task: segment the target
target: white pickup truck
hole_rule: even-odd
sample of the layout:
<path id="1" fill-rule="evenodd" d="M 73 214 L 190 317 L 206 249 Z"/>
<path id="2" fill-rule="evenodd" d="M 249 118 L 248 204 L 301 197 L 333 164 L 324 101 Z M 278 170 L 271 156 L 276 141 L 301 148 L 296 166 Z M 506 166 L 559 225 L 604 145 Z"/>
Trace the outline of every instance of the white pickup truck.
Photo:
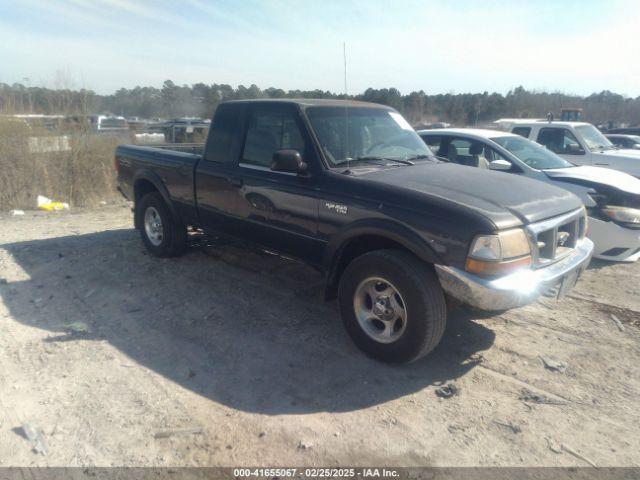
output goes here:
<path id="1" fill-rule="evenodd" d="M 603 167 L 618 170 L 640 178 L 640 150 L 626 149 L 621 149 L 612 144 L 596 127 L 589 123 L 579 122 L 552 121 L 531 119 L 502 119 L 495 122 L 500 128 L 522 136 L 543 145 L 566 160 L 577 165 L 586 165 Z"/>

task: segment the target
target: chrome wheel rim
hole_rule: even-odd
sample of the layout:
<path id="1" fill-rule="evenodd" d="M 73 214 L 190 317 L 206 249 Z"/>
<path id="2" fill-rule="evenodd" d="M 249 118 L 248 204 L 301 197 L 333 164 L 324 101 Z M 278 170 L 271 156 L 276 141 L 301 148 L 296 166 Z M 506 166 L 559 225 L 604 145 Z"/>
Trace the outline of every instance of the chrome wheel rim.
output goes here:
<path id="1" fill-rule="evenodd" d="M 157 210 L 153 207 L 148 207 L 145 212 L 144 221 L 144 226 L 146 235 L 152 245 L 158 246 L 162 243 L 163 237 L 163 227 L 161 218 Z"/>
<path id="2" fill-rule="evenodd" d="M 355 314 L 360 326 L 369 337 L 380 343 L 392 343 L 402 336 L 406 328 L 407 318 L 406 305 L 398 289 L 388 281 L 380 277 L 369 277 L 362 281 L 356 289 L 353 301 Z"/>

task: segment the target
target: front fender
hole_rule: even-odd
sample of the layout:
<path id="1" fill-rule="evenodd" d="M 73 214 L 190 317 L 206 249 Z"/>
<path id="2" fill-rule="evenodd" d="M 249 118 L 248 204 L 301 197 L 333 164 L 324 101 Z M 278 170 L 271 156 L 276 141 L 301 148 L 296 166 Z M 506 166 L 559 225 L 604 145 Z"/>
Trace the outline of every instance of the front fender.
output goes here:
<path id="1" fill-rule="evenodd" d="M 595 207 L 597 204 L 589 194 L 590 193 L 594 193 L 595 189 L 593 187 L 581 185 L 577 183 L 566 182 L 562 181 L 556 181 L 552 180 L 547 182 L 558 187 L 568 190 L 578 196 L 585 206 L 585 207 L 590 208 Z"/>
<path id="2" fill-rule="evenodd" d="M 345 248 L 351 241 L 363 236 L 373 236 L 392 241 L 402 246 L 422 260 L 431 264 L 443 264 L 442 260 L 430 245 L 414 231 L 402 224 L 393 221 L 380 219 L 368 219 L 354 222 L 333 235 L 327 245 L 323 258 L 323 271 L 327 279 L 327 298 L 333 298 L 339 277 L 339 268 L 341 256 Z"/>

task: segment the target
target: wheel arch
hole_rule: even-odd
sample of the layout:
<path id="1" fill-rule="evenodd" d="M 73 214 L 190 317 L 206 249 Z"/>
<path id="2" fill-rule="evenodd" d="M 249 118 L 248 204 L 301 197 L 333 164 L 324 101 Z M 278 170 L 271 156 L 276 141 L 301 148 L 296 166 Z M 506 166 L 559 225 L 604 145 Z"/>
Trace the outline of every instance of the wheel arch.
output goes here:
<path id="1" fill-rule="evenodd" d="M 144 170 L 137 173 L 133 182 L 134 206 L 136 206 L 143 197 L 148 193 L 157 192 L 162 196 L 171 214 L 175 218 L 177 218 L 173 203 L 166 187 L 159 176 L 153 172 L 148 170 Z M 135 219 L 135 228 L 140 228 L 138 215 L 134 215 Z"/>
<path id="2" fill-rule="evenodd" d="M 429 264 L 442 263 L 434 251 L 418 234 L 402 224 L 381 220 L 356 223 L 334 236 L 327 246 L 323 261 L 323 271 L 326 277 L 326 284 L 325 295 L 326 299 L 334 299 L 337 295 L 337 288 L 342 274 L 348 265 L 354 258 L 371 251 L 385 249 L 395 249 L 407 251 Z"/>

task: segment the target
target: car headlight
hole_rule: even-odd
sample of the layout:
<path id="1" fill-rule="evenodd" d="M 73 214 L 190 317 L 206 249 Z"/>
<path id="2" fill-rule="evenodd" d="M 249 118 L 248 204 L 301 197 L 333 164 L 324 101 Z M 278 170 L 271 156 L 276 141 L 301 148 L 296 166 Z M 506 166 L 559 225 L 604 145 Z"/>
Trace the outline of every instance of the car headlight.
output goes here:
<path id="1" fill-rule="evenodd" d="M 606 216 L 615 221 L 620 223 L 631 224 L 635 225 L 640 226 L 640 209 L 636 209 L 624 207 L 611 206 L 607 206 L 601 210 Z"/>
<path id="2" fill-rule="evenodd" d="M 521 229 L 515 229 L 488 235 L 478 235 L 471 244 L 465 267 L 466 271 L 483 276 L 494 276 L 511 272 L 531 264 L 531 248 L 526 233 Z"/>

